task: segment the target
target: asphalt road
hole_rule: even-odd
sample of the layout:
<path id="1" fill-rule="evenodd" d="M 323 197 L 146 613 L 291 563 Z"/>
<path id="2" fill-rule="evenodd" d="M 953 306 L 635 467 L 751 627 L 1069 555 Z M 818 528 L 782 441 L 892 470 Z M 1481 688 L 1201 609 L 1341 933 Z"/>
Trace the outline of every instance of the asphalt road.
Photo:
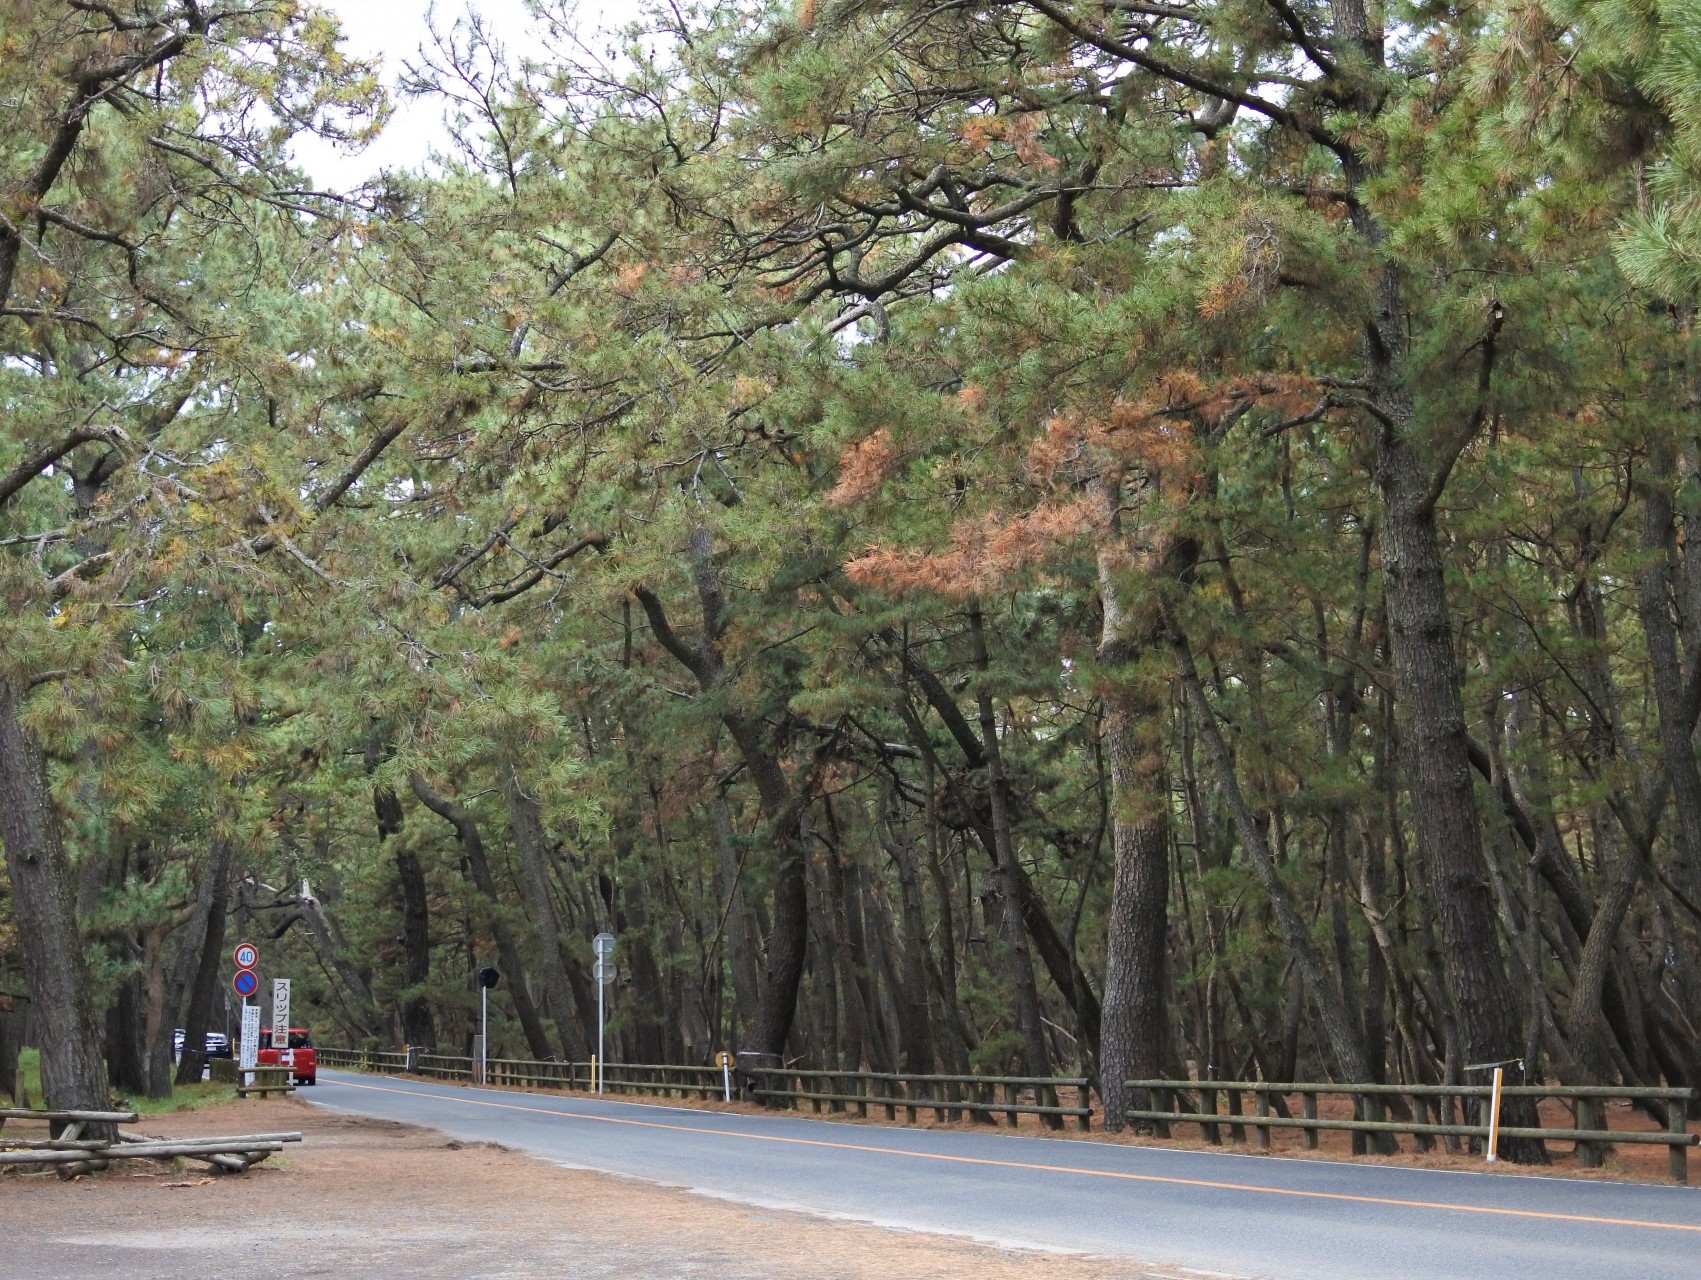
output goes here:
<path id="1" fill-rule="evenodd" d="M 848 1125 L 784 1115 L 751 1116 L 557 1095 L 432 1084 L 320 1069 L 318 1087 L 296 1094 L 310 1102 L 435 1129 L 462 1140 L 494 1141 L 565 1166 L 625 1175 L 736 1201 L 1031 1248 L 1107 1255 L 1271 1280 L 1433 1279 L 1694 1280 L 1701 1275 L 1701 1189 L 1463 1173 L 1159 1149 L 986 1133 Z"/>

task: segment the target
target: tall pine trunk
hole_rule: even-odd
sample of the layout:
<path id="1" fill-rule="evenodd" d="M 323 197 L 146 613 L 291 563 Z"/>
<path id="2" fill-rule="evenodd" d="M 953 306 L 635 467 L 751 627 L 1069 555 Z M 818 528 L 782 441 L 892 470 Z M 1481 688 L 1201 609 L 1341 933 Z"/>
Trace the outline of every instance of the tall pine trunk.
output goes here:
<path id="1" fill-rule="evenodd" d="M 214 845 L 206 875 L 209 894 L 208 912 L 184 1021 L 184 1039 L 176 1076 L 176 1084 L 199 1083 L 205 1062 L 205 1034 L 208 1028 L 223 955 L 228 913 L 229 877 L 233 851 L 227 841 L 217 840 Z"/>
<path id="2" fill-rule="evenodd" d="M 1165 996 L 1169 863 L 1169 826 L 1166 813 L 1167 779 L 1163 755 L 1161 703 L 1133 681 L 1121 679 L 1103 693 L 1105 744 L 1110 763 L 1114 875 L 1110 916 L 1106 924 L 1106 968 L 1100 1047 L 1100 1088 L 1106 1128 L 1121 1131 L 1127 1109 L 1140 1103 L 1124 1086 L 1129 1079 L 1152 1079 L 1162 1075 L 1169 1033 Z"/>
<path id="3" fill-rule="evenodd" d="M 55 1109 L 107 1109 L 108 1091 L 99 1024 L 95 1017 L 74 908 L 71 876 L 41 749 L 22 723 L 22 693 L 8 677 L 0 676 L 0 838 L 4 845 L 11 890 L 11 912 L 18 926 L 18 941 L 41 1058 L 41 1084 L 46 1105 Z"/>
<path id="4" fill-rule="evenodd" d="M 1434 481 L 1409 438 L 1409 414 L 1404 423 L 1378 431 L 1377 464 L 1384 505 L 1380 542 L 1393 665 L 1405 725 L 1404 749 L 1416 854 L 1423 861 L 1436 912 L 1443 971 L 1467 1066 L 1517 1059 L 1524 1049 L 1519 1014 L 1509 986 L 1497 925 L 1494 896 L 1486 874 L 1482 825 L 1473 787 L 1459 670 L 1445 588 L 1441 541 L 1434 514 Z M 1503 1153 L 1513 1161 L 1546 1163 L 1545 1149 L 1539 1141 L 1509 1139 Z M 1508 1125 L 1534 1123 L 1533 1107 L 1518 1099 L 1509 1101 Z M 1397 393 L 1383 399 L 1399 403 Z"/>

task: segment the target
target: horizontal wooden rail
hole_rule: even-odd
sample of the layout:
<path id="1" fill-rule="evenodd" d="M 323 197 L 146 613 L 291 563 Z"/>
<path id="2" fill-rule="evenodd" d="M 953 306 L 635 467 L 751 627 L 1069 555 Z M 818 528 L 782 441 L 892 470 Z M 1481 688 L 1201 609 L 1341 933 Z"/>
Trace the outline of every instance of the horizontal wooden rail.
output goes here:
<path id="1" fill-rule="evenodd" d="M 1338 1130 L 1358 1134 L 1411 1135 L 1426 1147 L 1432 1137 L 1488 1139 L 1489 1125 L 1431 1122 L 1426 1118 L 1433 1108 L 1439 1122 L 1443 1109 L 1431 1100 L 1469 1099 L 1482 1103 L 1492 1096 L 1491 1085 L 1414 1085 L 1174 1080 L 1125 1081 L 1126 1089 L 1167 1100 L 1169 1107 L 1131 1107 L 1127 1119 L 1152 1122 L 1165 1137 L 1170 1123 L 1195 1124 L 1214 1142 L 1220 1126 L 1229 1125 L 1239 1141 L 1247 1127 L 1254 1128 L 1260 1147 L 1268 1150 L 1272 1128 L 1304 1130 L 1308 1148 L 1316 1149 L 1318 1130 Z M 1573 1128 L 1499 1127 L 1502 1138 L 1566 1141 L 1574 1143 L 1580 1167 L 1600 1167 L 1608 1144 L 1667 1145 L 1669 1152 L 1669 1174 L 1674 1182 L 1687 1182 L 1687 1153 L 1701 1138 L 1686 1131 L 1687 1108 L 1693 1091 L 1680 1088 L 1544 1085 L 1504 1086 L 1502 1097 L 1549 1098 L 1573 1103 L 1576 1123 Z M 1601 1103 L 1608 1099 L 1668 1103 L 1664 1131 L 1609 1130 Z M 1355 1115 L 1350 1119 L 1319 1118 L 1315 1109 L 1318 1095 L 1352 1096 Z M 1382 1098 L 1411 1097 L 1414 1119 L 1382 1119 Z M 1304 1116 L 1271 1113 L 1271 1100 L 1281 1098 L 1284 1111 L 1290 1094 L 1302 1099 Z M 1177 1099 L 1196 1093 L 1203 1104 L 1196 1110 L 1182 1109 Z M 1243 1112 L 1241 1095 L 1251 1093 L 1255 1101 L 1255 1115 Z M 1214 1109 L 1219 1092 L 1229 1101 L 1229 1110 L 1219 1113 Z"/>
<path id="2" fill-rule="evenodd" d="M 908 1123 L 917 1123 L 919 1111 L 932 1110 L 940 1123 L 966 1115 L 985 1116 L 994 1123 L 1001 1113 L 1015 1127 L 1021 1114 L 1039 1115 L 1054 1127 L 1065 1117 L 1074 1117 L 1083 1131 L 1091 1126 L 1090 1082 L 1085 1078 L 948 1075 L 767 1068 L 743 1068 L 743 1073 L 759 1080 L 750 1095 L 794 1108 L 798 1102 L 807 1101 L 818 1114 L 824 1102 L 834 1112 L 853 1105 L 864 1119 L 870 1105 L 885 1108 L 887 1120 L 896 1120 L 898 1109 L 904 1109 Z M 1076 1089 L 1078 1106 L 1061 1106 L 1056 1097 L 1059 1086 Z M 812 1080 L 825 1082 L 825 1089 L 802 1087 Z M 1024 1101 L 1020 1095 L 1023 1089 L 1032 1090 L 1034 1101 Z"/>
<path id="3" fill-rule="evenodd" d="M 1288 1094 L 1447 1096 L 1489 1098 L 1492 1094 L 1492 1085 L 1425 1085 L 1328 1083 L 1195 1080 L 1138 1080 L 1124 1082 L 1127 1088 L 1207 1089 Z M 1503 1097 L 1624 1099 L 1630 1101 L 1649 1100 L 1689 1100 L 1695 1090 L 1684 1088 L 1627 1086 L 1573 1086 L 1555 1085 L 1506 1085 L 1501 1090 Z"/>
<path id="4" fill-rule="evenodd" d="M 835 1112 L 853 1106 L 865 1117 L 870 1106 L 884 1108 L 888 1119 L 895 1120 L 900 1108 L 914 1124 L 920 1111 L 932 1110 L 941 1121 L 969 1115 L 992 1117 L 1005 1114 L 1013 1126 L 1021 1114 L 1040 1115 L 1050 1121 L 1073 1117 L 1083 1130 L 1091 1127 L 1090 1080 L 1081 1077 L 983 1076 L 738 1067 L 733 1070 L 734 1080 L 758 1080 L 750 1095 L 774 1104 L 810 1103 L 818 1113 L 825 1105 Z M 721 1067 L 705 1065 L 605 1063 L 602 1069 L 604 1091 L 655 1096 L 720 1097 L 725 1084 Z M 592 1085 L 591 1063 L 491 1058 L 486 1061 L 487 1083 L 585 1091 Z M 324 1066 L 402 1073 L 408 1069 L 408 1055 L 394 1052 L 322 1048 L 317 1053 Z M 454 1055 L 414 1054 L 413 1072 L 437 1079 L 472 1080 L 473 1059 Z M 1063 1088 L 1076 1090 L 1077 1106 L 1060 1105 L 1056 1092 Z M 775 1086 L 806 1086 L 808 1082 L 826 1082 L 826 1089 Z M 1023 1090 L 1034 1093 L 1031 1101 L 1022 1097 Z"/>
<path id="5" fill-rule="evenodd" d="M 47 1109 L 43 1110 L 24 1108 L 0 1108 L 0 1125 L 7 1119 L 29 1119 L 53 1122 L 67 1122 L 71 1121 L 92 1122 L 134 1123 L 138 1120 L 137 1113 L 128 1111 L 60 1110 Z"/>

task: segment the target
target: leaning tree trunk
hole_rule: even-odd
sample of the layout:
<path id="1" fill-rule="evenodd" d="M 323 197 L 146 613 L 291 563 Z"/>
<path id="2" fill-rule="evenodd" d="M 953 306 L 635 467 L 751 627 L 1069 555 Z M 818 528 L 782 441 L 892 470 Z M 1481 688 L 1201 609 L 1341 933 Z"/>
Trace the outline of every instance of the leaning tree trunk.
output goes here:
<path id="1" fill-rule="evenodd" d="M 556 1024 L 564 1058 L 569 1061 L 584 1059 L 589 1053 L 561 955 L 561 929 L 559 913 L 551 890 L 545 858 L 545 836 L 540 812 L 535 800 L 525 792 L 512 765 L 503 767 L 503 779 L 512 832 L 524 871 L 523 886 L 533 922 L 538 932 L 542 962 L 545 1011 Z"/>
<path id="2" fill-rule="evenodd" d="M 976 700 L 990 804 L 995 856 L 995 875 L 1001 898 L 1000 920 L 1003 934 L 1005 968 L 1016 993 L 1016 1016 L 1022 1044 L 1022 1073 L 1034 1076 L 1051 1076 L 1050 1056 L 1044 1039 L 1041 1009 L 1021 906 L 1025 888 L 1015 851 L 1006 778 L 991 695 L 985 684 L 989 667 L 982 612 L 976 606 L 969 613 L 974 662 L 982 678 Z M 1047 1116 L 1047 1123 L 1055 1127 L 1058 1117 Z"/>
<path id="3" fill-rule="evenodd" d="M 226 840 L 217 840 L 206 874 L 211 895 L 199 956 L 184 1020 L 184 1039 L 176 1077 L 177 1084 L 199 1083 L 205 1062 L 205 1040 L 222 962 L 228 912 L 229 878 L 233 847 Z"/>
<path id="4" fill-rule="evenodd" d="M 807 953 L 808 915 L 806 871 L 807 846 L 800 823 L 808 794 L 794 787 L 769 743 L 760 721 L 728 708 L 720 716 L 741 755 L 757 792 L 759 812 L 773 853 L 774 904 L 767 949 L 767 967 L 749 1037 L 748 1049 L 777 1066 L 793 1023 Z M 690 644 L 674 631 L 660 598 L 645 585 L 633 588 L 657 641 L 694 676 L 703 694 L 726 693 L 721 689 L 723 664 L 719 643 L 725 629 L 725 600 L 708 530 L 693 530 L 689 547 L 703 626 L 700 640 Z"/>
<path id="5" fill-rule="evenodd" d="M 22 698 L 10 679 L 0 676 L 0 826 L 11 887 L 11 906 L 41 1054 L 41 1084 L 46 1105 L 55 1109 L 105 1110 L 109 1102 L 99 1025 L 94 1014 L 73 903 L 70 872 L 41 750 L 21 722 Z"/>
<path id="6" fill-rule="evenodd" d="M 419 773 L 410 774 L 410 786 L 420 801 L 454 827 L 473 882 L 487 902 L 491 932 L 496 944 L 498 957 L 509 979 L 508 989 L 529 1051 L 536 1060 L 548 1059 L 552 1053 L 545 1028 L 527 988 L 518 946 L 512 932 L 502 914 L 502 906 L 478 825 L 462 807 L 433 791 Z"/>
<path id="7" fill-rule="evenodd" d="M 1655 698 L 1664 772 L 1668 780 L 1676 820 L 1674 835 L 1679 854 L 1676 880 L 1689 901 L 1701 904 L 1701 768 L 1697 764 L 1692 738 L 1694 718 L 1689 709 L 1673 616 L 1674 594 L 1672 559 L 1676 549 L 1672 490 L 1674 464 L 1672 443 L 1656 427 L 1647 433 L 1648 479 L 1645 491 L 1642 548 L 1647 560 L 1638 577 L 1638 609 L 1650 664 L 1651 682 Z M 1701 551 L 1687 547 L 1686 554 L 1701 556 Z"/>
<path id="8" fill-rule="evenodd" d="M 1189 640 L 1169 609 L 1164 609 L 1164 622 L 1184 692 L 1196 716 L 1201 744 L 1217 778 L 1218 787 L 1254 872 L 1269 901 L 1280 936 L 1290 951 L 1311 997 L 1327 1044 L 1343 1081 L 1368 1081 L 1369 1072 L 1360 1029 L 1330 971 L 1319 959 L 1307 927 L 1259 823 L 1240 786 L 1232 758 L 1200 678 Z"/>
<path id="9" fill-rule="evenodd" d="M 403 811 L 397 794 L 383 782 L 374 785 L 373 802 L 381 841 L 393 840 L 393 853 L 403 901 L 403 991 L 401 1009 L 403 1036 L 409 1045 L 423 1046 L 428 1053 L 436 1048 L 436 1030 L 426 990 L 430 974 L 430 951 L 429 908 L 423 866 L 403 833 Z"/>

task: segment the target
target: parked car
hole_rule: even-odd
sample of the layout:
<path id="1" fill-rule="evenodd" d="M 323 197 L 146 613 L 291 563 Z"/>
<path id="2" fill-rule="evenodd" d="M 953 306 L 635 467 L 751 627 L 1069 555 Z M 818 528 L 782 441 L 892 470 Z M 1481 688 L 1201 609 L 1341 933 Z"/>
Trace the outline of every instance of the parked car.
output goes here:
<path id="1" fill-rule="evenodd" d="M 288 1048 L 294 1083 L 298 1085 L 316 1085 L 316 1053 L 310 1033 L 306 1029 L 291 1027 L 288 1032 Z M 257 1053 L 257 1064 L 261 1066 L 274 1066 L 280 1063 L 280 1051 L 270 1046 L 268 1036 L 262 1035 L 262 1044 Z"/>
<path id="2" fill-rule="evenodd" d="M 214 1031 L 208 1031 L 205 1036 L 204 1047 L 204 1057 L 209 1058 L 232 1058 L 231 1043 L 227 1035 Z M 173 1059 L 180 1059 L 186 1034 L 184 1029 L 179 1028 L 174 1031 L 173 1046 Z"/>

